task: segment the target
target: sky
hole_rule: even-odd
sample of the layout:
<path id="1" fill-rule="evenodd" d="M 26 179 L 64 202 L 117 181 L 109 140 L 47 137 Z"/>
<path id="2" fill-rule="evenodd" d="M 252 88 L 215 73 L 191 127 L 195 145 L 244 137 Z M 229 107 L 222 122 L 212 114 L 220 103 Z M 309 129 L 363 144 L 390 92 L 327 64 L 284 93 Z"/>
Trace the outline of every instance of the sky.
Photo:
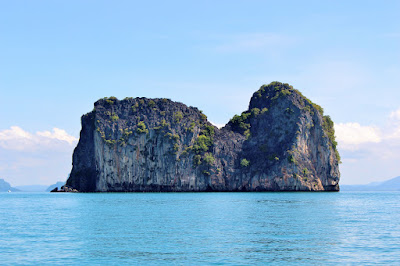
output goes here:
<path id="1" fill-rule="evenodd" d="M 340 167 L 342 184 L 364 184 L 375 181 L 383 181 L 400 175 L 400 57 L 400 1 L 211 1 L 6 1 L 0 0 L 0 177 L 14 185 L 49 184 L 66 180 L 72 165 L 72 152 L 79 138 L 81 115 L 91 111 L 96 100 L 105 96 L 169 98 L 201 109 L 215 125 L 222 126 L 234 115 L 246 110 L 251 96 L 261 85 L 276 81 L 289 83 L 313 101 L 321 105 L 334 122 L 342 160 Z"/>

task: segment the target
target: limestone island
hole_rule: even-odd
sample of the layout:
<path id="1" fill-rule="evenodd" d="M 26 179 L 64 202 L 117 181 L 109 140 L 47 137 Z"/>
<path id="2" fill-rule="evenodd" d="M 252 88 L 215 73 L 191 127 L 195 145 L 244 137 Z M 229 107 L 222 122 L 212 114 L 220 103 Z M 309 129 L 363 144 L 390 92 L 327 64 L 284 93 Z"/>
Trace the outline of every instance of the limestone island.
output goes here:
<path id="1" fill-rule="evenodd" d="M 184 104 L 167 99 L 127 98 L 120 100 L 114 97 L 103 98 L 94 103 L 94 110 L 81 117 L 82 126 L 79 142 L 73 153 L 73 166 L 64 190 L 76 190 L 80 192 L 185 192 L 226 191 L 339 191 L 339 167 L 340 157 L 336 147 L 333 123 L 329 116 L 324 116 L 322 108 L 305 97 L 297 90 L 285 83 L 274 82 L 263 86 L 251 96 L 248 110 L 239 115 L 235 115 L 222 129 L 218 129 L 207 120 L 207 116 L 195 107 L 189 107 Z"/>

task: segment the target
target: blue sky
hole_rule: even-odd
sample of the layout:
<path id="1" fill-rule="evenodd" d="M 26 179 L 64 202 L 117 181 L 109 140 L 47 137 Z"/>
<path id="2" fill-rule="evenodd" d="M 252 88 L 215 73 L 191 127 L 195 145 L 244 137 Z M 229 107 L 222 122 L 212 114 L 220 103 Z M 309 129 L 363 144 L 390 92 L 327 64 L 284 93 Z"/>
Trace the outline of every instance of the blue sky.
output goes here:
<path id="1" fill-rule="evenodd" d="M 400 1 L 251 1 L 0 1 L 0 176 L 14 185 L 31 184 L 46 184 L 65 179 L 71 168 L 72 151 L 79 136 L 81 115 L 92 110 L 94 101 L 105 96 L 127 97 L 164 97 L 200 108 L 217 125 L 224 124 L 234 115 L 246 109 L 252 93 L 262 85 L 275 80 L 289 83 L 324 108 L 336 123 L 339 146 L 343 160 L 341 167 L 343 185 L 388 179 L 400 175 L 400 126 Z"/>

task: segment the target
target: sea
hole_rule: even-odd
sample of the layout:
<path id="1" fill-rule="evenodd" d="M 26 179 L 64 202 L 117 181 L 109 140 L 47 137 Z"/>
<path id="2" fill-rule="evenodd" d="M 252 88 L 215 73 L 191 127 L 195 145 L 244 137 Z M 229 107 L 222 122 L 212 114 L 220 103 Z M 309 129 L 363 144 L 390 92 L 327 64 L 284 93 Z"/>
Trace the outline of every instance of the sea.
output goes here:
<path id="1" fill-rule="evenodd" d="M 377 264 L 400 265 L 400 192 L 333 192 L 329 193 L 291 192 L 259 193 L 0 193 L 0 265 L 215 265 L 335 265 L 339 264 L 354 265 L 372 265 Z"/>

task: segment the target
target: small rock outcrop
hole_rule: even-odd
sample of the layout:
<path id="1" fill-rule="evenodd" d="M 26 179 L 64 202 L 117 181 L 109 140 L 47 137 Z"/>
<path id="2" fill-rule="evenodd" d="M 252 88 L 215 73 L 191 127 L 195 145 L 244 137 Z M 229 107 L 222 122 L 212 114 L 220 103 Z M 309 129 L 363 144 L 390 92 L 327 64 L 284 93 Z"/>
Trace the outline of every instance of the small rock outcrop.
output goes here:
<path id="1" fill-rule="evenodd" d="M 340 158 L 336 148 L 333 125 L 329 116 L 324 116 L 322 108 L 309 100 L 290 85 L 276 82 L 263 86 L 253 94 L 247 111 L 233 117 L 226 126 L 219 130 L 208 121 L 206 115 L 196 108 L 166 99 L 128 98 L 121 100 L 111 97 L 98 100 L 94 105 L 94 110 L 82 117 L 82 128 L 79 142 L 73 153 L 73 168 L 66 183 L 67 187 L 83 192 L 189 191 L 339 191 L 339 164 Z"/>
<path id="2" fill-rule="evenodd" d="M 58 187 L 56 187 L 49 192 L 80 192 L 77 189 L 66 186 L 62 186 L 59 191 Z"/>
<path id="3" fill-rule="evenodd" d="M 55 184 L 53 184 L 49 186 L 46 190 L 46 192 L 55 192 L 53 191 L 55 187 L 56 189 L 57 187 L 57 191 L 59 186 L 60 187 L 64 186 L 65 182 L 59 181 Z"/>

